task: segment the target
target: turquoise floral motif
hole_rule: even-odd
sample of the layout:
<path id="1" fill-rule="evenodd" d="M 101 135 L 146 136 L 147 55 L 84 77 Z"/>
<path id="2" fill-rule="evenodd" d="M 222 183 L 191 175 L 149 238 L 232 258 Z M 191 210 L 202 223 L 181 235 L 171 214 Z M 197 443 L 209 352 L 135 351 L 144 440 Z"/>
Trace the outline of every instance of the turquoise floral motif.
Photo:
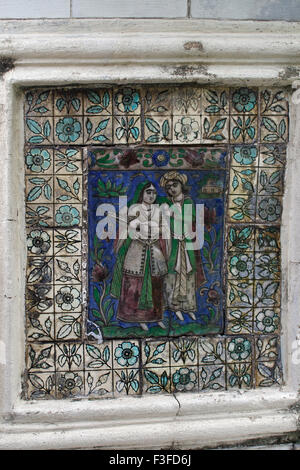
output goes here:
<path id="1" fill-rule="evenodd" d="M 51 160 L 50 153 L 45 149 L 34 148 L 30 150 L 30 151 L 26 156 L 25 158 L 26 164 L 29 170 L 33 172 L 39 173 L 43 172 L 49 168 L 51 163 Z"/>
<path id="2" fill-rule="evenodd" d="M 279 323 L 279 316 L 272 310 L 266 309 L 268 310 L 264 310 L 260 311 L 256 317 L 255 322 L 257 330 L 263 333 L 274 333 L 276 329 L 277 330 Z"/>
<path id="3" fill-rule="evenodd" d="M 193 369 L 186 368 L 181 368 L 173 374 L 172 378 L 174 386 L 177 391 L 189 391 L 196 387 L 197 381 L 197 376 Z"/>
<path id="4" fill-rule="evenodd" d="M 231 257 L 230 262 L 230 272 L 231 272 L 233 276 L 241 278 L 247 278 L 252 275 L 253 269 L 253 262 L 251 257 L 247 254 L 238 254 Z"/>
<path id="5" fill-rule="evenodd" d="M 71 286 L 65 286 L 61 287 L 56 296 L 56 302 L 59 307 L 64 311 L 70 311 L 74 309 L 78 308 L 81 302 L 81 298 L 80 293 L 77 289 Z"/>
<path id="6" fill-rule="evenodd" d="M 251 373 L 251 367 L 247 364 L 234 364 L 234 366 L 230 368 L 229 383 L 231 387 L 238 386 L 238 388 L 242 388 L 243 384 L 244 384 L 249 387 L 251 383 L 251 375 L 249 374 L 249 370 Z"/>
<path id="7" fill-rule="evenodd" d="M 243 146 L 239 147 L 234 147 L 233 152 L 233 157 L 235 161 L 239 164 L 244 165 L 250 165 L 255 162 L 255 161 L 257 157 L 257 151 L 256 147 L 252 146 Z"/>
<path id="8" fill-rule="evenodd" d="M 166 166 L 168 163 L 170 159 L 170 155 L 166 151 L 162 150 L 158 150 L 153 154 L 152 159 L 153 163 L 158 167 Z"/>
<path id="9" fill-rule="evenodd" d="M 252 314 L 251 310 L 245 309 L 241 309 L 243 310 L 236 310 L 230 311 L 229 316 L 230 314 L 229 320 L 230 318 L 230 332 L 235 333 L 241 333 L 242 329 L 249 331 L 247 332 L 251 332 L 252 328 Z"/>
<path id="10" fill-rule="evenodd" d="M 138 361 L 139 353 L 139 347 L 135 344 L 131 342 L 124 342 L 120 344 L 119 344 L 117 348 L 116 347 L 115 352 L 114 354 L 118 364 L 123 367 L 133 366 Z"/>
<path id="11" fill-rule="evenodd" d="M 133 112 L 138 108 L 140 101 L 139 93 L 135 90 L 131 88 L 124 88 L 123 90 L 115 95 L 115 106 L 116 104 L 118 110 L 123 113 L 124 112 L 126 113 Z"/>
<path id="12" fill-rule="evenodd" d="M 199 130 L 199 126 L 198 122 L 194 119 L 190 117 L 184 117 L 177 121 L 174 127 L 174 129 L 175 135 L 178 140 L 182 142 L 191 142 L 198 138 Z"/>
<path id="13" fill-rule="evenodd" d="M 256 95 L 254 91 L 245 87 L 243 87 L 233 93 L 232 98 L 233 105 L 236 110 L 240 113 L 246 113 L 251 111 L 255 107 L 257 99 L 256 100 Z"/>
<path id="14" fill-rule="evenodd" d="M 48 233 L 42 230 L 32 230 L 29 235 L 28 233 L 27 242 L 27 246 L 29 251 L 33 254 L 38 255 L 47 253 L 50 247 L 50 237 Z"/>
<path id="15" fill-rule="evenodd" d="M 281 205 L 279 200 L 275 198 L 271 197 L 269 198 L 265 198 L 261 200 L 258 207 L 258 211 L 259 217 L 263 220 L 268 222 L 272 222 L 276 221 L 280 217 L 281 211 Z"/>
<path id="16" fill-rule="evenodd" d="M 55 219 L 58 225 L 64 227 L 78 225 L 80 220 L 79 212 L 77 208 L 67 205 L 65 205 L 60 207 L 58 211 L 56 212 Z"/>
<path id="17" fill-rule="evenodd" d="M 56 127 L 56 136 L 57 134 L 59 140 L 65 143 L 70 142 L 74 142 L 79 138 L 81 130 L 81 126 L 80 122 L 72 117 L 64 117 L 57 122 Z"/>
<path id="18" fill-rule="evenodd" d="M 269 254 L 265 254 L 259 257 L 256 261 L 257 271 L 257 275 L 261 278 L 270 279 L 279 278 L 280 274 L 280 259 L 277 253 L 275 255 L 271 256 Z"/>
<path id="19" fill-rule="evenodd" d="M 229 343 L 228 348 L 228 349 L 231 359 L 235 361 L 241 361 L 246 359 L 250 356 L 251 352 L 251 344 L 249 340 L 240 337 L 232 339 Z"/>

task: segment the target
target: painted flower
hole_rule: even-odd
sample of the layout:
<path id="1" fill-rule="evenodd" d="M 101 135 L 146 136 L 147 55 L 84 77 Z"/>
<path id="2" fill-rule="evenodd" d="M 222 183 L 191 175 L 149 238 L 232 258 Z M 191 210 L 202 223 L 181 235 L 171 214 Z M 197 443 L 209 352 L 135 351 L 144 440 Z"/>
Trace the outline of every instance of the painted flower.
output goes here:
<path id="1" fill-rule="evenodd" d="M 72 117 L 64 117 L 57 122 L 56 127 L 56 136 L 57 134 L 59 140 L 65 143 L 68 142 L 74 142 L 79 138 L 81 130 L 81 126 L 80 122 Z"/>
<path id="2" fill-rule="evenodd" d="M 195 140 L 198 136 L 199 130 L 199 126 L 198 122 L 194 119 L 190 117 L 183 117 L 176 123 L 174 129 L 175 135 L 178 140 L 182 142 L 191 142 Z"/>
<path id="3" fill-rule="evenodd" d="M 218 305 L 219 303 L 219 296 L 218 292 L 214 289 L 209 289 L 207 295 L 207 302 L 211 303 L 215 305 Z"/>
<path id="4" fill-rule="evenodd" d="M 234 94 L 233 92 L 232 100 L 234 108 L 239 112 L 242 113 L 250 112 L 255 106 L 256 104 L 256 95 L 254 91 L 245 87 L 238 89 Z"/>
<path id="5" fill-rule="evenodd" d="M 93 280 L 96 282 L 102 282 L 108 275 L 108 268 L 101 263 L 99 264 L 95 264 L 93 268 L 92 275 Z"/>
<path id="6" fill-rule="evenodd" d="M 25 158 L 26 164 L 28 168 L 30 171 L 38 173 L 44 172 L 46 170 L 50 167 L 51 161 L 50 153 L 46 150 L 44 149 L 34 148 L 30 150 L 30 151 L 26 156 Z"/>
<path id="7" fill-rule="evenodd" d="M 81 389 L 83 385 L 83 382 L 82 377 L 80 377 L 77 373 L 67 372 L 65 374 L 61 374 L 58 379 L 58 390 L 63 393 L 69 394 L 78 393 Z"/>
<path id="8" fill-rule="evenodd" d="M 177 391 L 189 391 L 193 389 L 197 383 L 197 376 L 195 372 L 191 369 L 187 368 L 181 368 L 175 372 L 172 377 L 174 386 Z"/>
<path id="9" fill-rule="evenodd" d="M 228 346 L 228 350 L 230 354 L 231 359 L 240 361 L 241 360 L 245 360 L 251 353 L 251 344 L 249 340 L 242 338 L 238 337 L 231 340 Z"/>
<path id="10" fill-rule="evenodd" d="M 239 147 L 234 147 L 234 150 L 233 157 L 236 162 L 242 165 L 251 165 L 255 160 L 257 156 L 257 151 L 256 147 L 252 146 L 243 146 Z"/>
<path id="11" fill-rule="evenodd" d="M 278 256 L 273 257 L 267 254 L 264 254 L 257 259 L 256 262 L 258 269 L 258 273 L 261 278 L 266 278 L 270 279 L 276 277 L 278 277 L 280 272 L 280 265 Z"/>
<path id="12" fill-rule="evenodd" d="M 49 250 L 50 246 L 50 237 L 48 233 L 44 231 L 40 230 L 33 230 L 28 234 L 27 239 L 27 246 L 29 251 L 33 254 L 38 255 L 46 253 Z"/>
<path id="13" fill-rule="evenodd" d="M 81 301 L 80 292 L 75 288 L 71 286 L 64 286 L 62 287 L 61 287 L 56 296 L 56 302 L 60 308 L 64 311 L 70 311 L 77 308 L 80 305 Z"/>
<path id="14" fill-rule="evenodd" d="M 55 217 L 57 224 L 64 227 L 78 225 L 80 220 L 80 217 L 78 209 L 74 207 L 67 205 L 65 205 L 60 207 L 56 213 Z"/>
<path id="15" fill-rule="evenodd" d="M 272 310 L 261 310 L 256 317 L 255 322 L 257 330 L 264 333 L 273 333 L 278 327 L 279 322 L 279 318 L 277 314 Z"/>
<path id="16" fill-rule="evenodd" d="M 158 150 L 153 154 L 152 159 L 153 163 L 158 167 L 166 166 L 168 163 L 170 159 L 170 155 L 166 151 L 162 150 Z"/>
<path id="17" fill-rule="evenodd" d="M 280 217 L 281 211 L 281 205 L 279 200 L 273 197 L 269 197 L 271 198 L 265 198 L 260 201 L 258 209 L 258 213 L 261 219 L 270 222 L 272 222 L 276 220 Z"/>
<path id="18" fill-rule="evenodd" d="M 230 260 L 230 271 L 234 277 L 245 278 L 249 277 L 252 273 L 253 267 L 253 262 L 251 258 L 246 254 L 237 254 L 233 256 L 232 256 Z"/>
<path id="19" fill-rule="evenodd" d="M 131 88 L 124 88 L 123 90 L 115 95 L 115 103 L 117 107 L 120 112 L 131 112 L 135 111 L 138 107 L 140 100 L 139 93 Z"/>
<path id="20" fill-rule="evenodd" d="M 124 342 L 120 344 L 119 344 L 114 353 L 116 359 L 119 365 L 124 366 L 132 366 L 137 362 L 139 355 L 139 347 L 135 344 L 131 342 Z"/>

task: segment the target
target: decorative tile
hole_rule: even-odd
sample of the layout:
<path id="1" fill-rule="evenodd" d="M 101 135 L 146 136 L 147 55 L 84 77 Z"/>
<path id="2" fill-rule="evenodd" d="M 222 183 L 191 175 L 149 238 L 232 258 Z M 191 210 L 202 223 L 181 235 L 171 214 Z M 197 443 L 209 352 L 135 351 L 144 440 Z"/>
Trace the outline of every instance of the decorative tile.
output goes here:
<path id="1" fill-rule="evenodd" d="M 260 144 L 260 154 L 259 161 L 261 166 L 281 167 L 285 164 L 286 158 L 286 145 L 279 144 Z"/>
<path id="2" fill-rule="evenodd" d="M 230 140 L 232 144 L 241 143 L 255 143 L 258 138 L 258 124 L 256 116 L 248 115 L 238 115 L 233 117 L 232 115 L 230 123 L 231 135 Z"/>
<path id="3" fill-rule="evenodd" d="M 159 342 L 147 341 L 148 342 L 143 342 L 142 347 L 142 360 L 144 368 L 151 368 L 160 366 L 164 367 L 170 365 L 170 346 L 169 341 L 163 341 Z"/>
<path id="4" fill-rule="evenodd" d="M 172 393 L 173 388 L 172 381 L 171 373 L 169 367 L 162 367 L 155 369 L 157 368 L 145 369 L 143 371 L 143 391 L 147 393 L 156 394 Z"/>
<path id="5" fill-rule="evenodd" d="M 252 309 L 246 308 L 236 308 L 234 309 L 228 308 L 226 312 L 226 321 L 227 319 L 226 332 L 229 334 L 247 334 L 252 333 L 253 313 Z"/>
<path id="6" fill-rule="evenodd" d="M 27 396 L 29 400 L 41 399 L 45 399 L 56 398 L 55 377 L 54 373 L 45 372 L 29 373 L 28 376 L 27 386 L 28 384 Z"/>
<path id="7" fill-rule="evenodd" d="M 180 144 L 184 143 L 190 145 L 200 143 L 201 137 L 201 126 L 200 117 L 195 115 L 191 116 L 186 116 L 174 116 L 173 121 L 173 143 Z"/>
<path id="8" fill-rule="evenodd" d="M 191 366 L 185 366 L 179 368 L 171 367 L 172 385 L 172 389 L 174 393 L 181 392 L 198 392 L 198 368 Z"/>
<path id="9" fill-rule="evenodd" d="M 56 145 L 60 145 L 64 144 L 71 145 L 83 145 L 83 121 L 82 117 L 78 116 L 61 116 L 60 118 L 56 117 L 54 119 L 54 141 Z"/>
<path id="10" fill-rule="evenodd" d="M 59 174 L 64 174 L 69 175 L 82 172 L 82 150 L 79 148 L 68 148 L 60 147 L 55 149 L 54 154 L 54 166 L 55 172 L 59 177 Z"/>
<path id="11" fill-rule="evenodd" d="M 261 226 L 256 228 L 255 239 L 255 252 L 265 252 L 274 251 L 278 252 L 280 249 L 280 226 Z"/>
<path id="12" fill-rule="evenodd" d="M 116 115 L 113 119 L 114 132 L 113 137 L 114 144 L 130 144 L 139 143 L 141 140 L 141 122 L 140 117 L 134 116 L 126 116 L 128 115 L 120 116 Z"/>
<path id="13" fill-rule="evenodd" d="M 199 338 L 199 364 L 212 365 L 224 363 L 225 359 L 225 343 L 224 338 L 218 337 L 220 338 L 211 338 Z"/>
<path id="14" fill-rule="evenodd" d="M 28 147 L 25 147 L 25 153 L 24 151 L 25 159 L 25 173 L 29 174 L 33 177 L 42 176 L 39 174 L 47 175 L 53 172 L 52 160 L 53 162 L 53 150 L 50 148 Z"/>
<path id="15" fill-rule="evenodd" d="M 251 361 L 252 357 L 252 342 L 250 337 L 244 336 L 235 336 L 226 340 L 226 357 L 228 363 L 238 363 L 247 361 Z"/>
<path id="16" fill-rule="evenodd" d="M 185 115 L 194 116 L 201 113 L 201 101 L 202 89 L 200 88 L 192 87 L 184 88 L 175 88 L 173 95 L 173 112 L 174 116 L 180 116 Z"/>
<path id="17" fill-rule="evenodd" d="M 136 341 L 129 341 L 123 340 L 125 341 L 119 340 L 121 341 L 113 341 L 113 365 L 114 369 L 124 368 L 131 368 L 136 367 L 139 365 L 141 354 L 139 343 Z"/>
<path id="18" fill-rule="evenodd" d="M 101 370 L 112 369 L 112 363 L 113 359 L 112 350 L 112 341 L 106 341 L 101 344 L 97 344 L 87 343 L 85 345 L 85 369 L 93 371 L 97 370 L 97 371 Z"/>
<path id="19" fill-rule="evenodd" d="M 99 115 L 112 115 L 112 90 L 108 88 L 95 88 L 93 89 L 88 89 L 83 91 L 84 107 L 84 115 L 92 116 Z"/>
<path id="20" fill-rule="evenodd" d="M 239 363 L 229 364 L 227 370 L 227 384 L 228 390 L 235 389 L 248 389 L 252 388 L 253 384 L 252 373 L 252 364 L 245 362 Z"/>
<path id="21" fill-rule="evenodd" d="M 261 109 L 261 115 L 276 115 L 280 114 L 280 115 L 288 113 L 288 93 L 282 89 L 271 88 L 269 89 L 262 89 L 260 93 Z"/>
<path id="22" fill-rule="evenodd" d="M 44 343 L 40 344 L 36 343 L 30 343 L 27 348 L 26 360 L 27 364 L 27 369 L 30 373 L 35 372 L 49 372 L 54 371 L 55 366 L 54 359 L 54 345 L 50 343 Z"/>
<path id="23" fill-rule="evenodd" d="M 255 197 L 251 196 L 240 196 L 230 195 L 228 203 L 228 214 L 230 223 L 239 222 L 248 223 L 255 220 L 255 206 L 256 202 Z"/>
<path id="24" fill-rule="evenodd" d="M 83 99 L 82 92 L 75 89 L 65 89 L 61 90 L 54 90 L 54 115 L 57 116 L 69 115 L 74 116 L 83 114 Z"/>
<path id="25" fill-rule="evenodd" d="M 228 226 L 228 251 L 234 251 L 245 252 L 254 250 L 254 238 L 255 228 L 252 226 L 241 226 L 241 227 L 232 225 L 234 226 Z"/>
<path id="26" fill-rule="evenodd" d="M 289 94 L 288 89 L 244 86 L 234 88 L 191 85 L 104 85 L 100 87 L 27 90 L 24 99 L 24 149 L 27 263 L 25 275 L 26 337 L 26 364 L 24 390 L 27 399 L 114 398 L 147 394 L 193 393 L 277 386 L 283 383 L 280 361 L 280 230 L 288 129 L 288 106 Z M 175 237 L 174 226 L 170 244 L 165 237 L 167 230 L 163 216 L 158 226 L 158 239 L 151 237 L 152 224 L 146 234 L 146 243 L 119 235 L 114 241 L 110 221 L 117 219 L 120 226 L 118 203 L 128 198 L 129 210 L 138 201 L 147 207 L 145 183 L 155 197 L 150 206 L 161 205 L 167 210 L 174 204 L 179 208 L 181 199 L 176 197 L 176 184 L 184 201 L 192 201 L 192 231 L 197 229 L 198 205 L 204 205 L 203 244 L 200 249 L 186 250 L 188 239 Z M 106 232 L 104 238 L 98 235 L 104 227 L 104 220 L 98 211 L 100 204 L 108 204 Z M 178 256 L 182 247 L 187 257 Z M 137 247 L 145 246 L 145 251 L 140 253 Z"/>
<path id="27" fill-rule="evenodd" d="M 27 232 L 27 253 L 28 257 L 49 256 L 53 254 L 53 230 L 33 229 L 28 229 Z"/>
<path id="28" fill-rule="evenodd" d="M 59 285 L 55 286 L 55 311 L 58 313 L 81 312 L 82 310 L 82 304 L 81 302 L 82 298 L 81 289 L 81 285 Z"/>
<path id="29" fill-rule="evenodd" d="M 124 395 L 140 395 L 142 392 L 142 385 L 140 380 L 140 376 L 139 369 L 131 368 L 133 369 L 115 369 L 113 373 L 114 387 L 114 393 L 116 397 Z"/>
<path id="30" fill-rule="evenodd" d="M 172 143 L 172 128 L 173 130 L 172 122 L 172 118 L 165 116 L 159 116 L 145 115 L 145 142 L 148 144 L 155 144 L 159 143 L 160 145 L 164 144 L 168 144 Z"/>
<path id="31" fill-rule="evenodd" d="M 254 309 L 254 332 L 257 334 L 275 334 L 279 332 L 280 324 L 280 309 L 272 307 L 268 307 L 264 308 L 258 308 Z"/>
<path id="32" fill-rule="evenodd" d="M 122 88 L 115 88 L 113 92 L 113 111 L 114 115 L 129 114 L 139 115 L 141 112 L 141 94 L 140 89 L 133 87 L 124 87 Z"/>
<path id="33" fill-rule="evenodd" d="M 85 117 L 84 122 L 84 144 L 111 144 L 113 136 L 112 125 L 112 116 L 108 115 L 98 116 Z M 123 123 L 122 119 L 123 119 L 125 122 L 126 118 L 120 118 Z"/>
<path id="34" fill-rule="evenodd" d="M 288 136 L 288 118 L 284 116 L 274 116 L 270 117 L 264 116 L 261 120 L 261 142 L 266 143 L 280 142 L 279 143 L 287 142 Z"/>
<path id="35" fill-rule="evenodd" d="M 231 164 L 234 166 L 248 167 L 253 166 L 258 166 L 259 157 L 258 152 L 257 146 L 253 145 L 236 145 L 232 147 L 231 153 L 232 157 Z"/>
<path id="36" fill-rule="evenodd" d="M 266 362 L 268 363 L 258 362 L 256 365 L 255 373 L 255 377 L 256 387 L 266 387 L 279 386 L 283 384 L 283 379 L 281 367 L 280 363 L 275 361 L 273 362 Z"/>
<path id="37" fill-rule="evenodd" d="M 235 167 L 232 166 L 230 172 L 230 179 L 229 190 L 231 194 L 244 195 L 252 195 L 256 192 L 257 180 L 257 172 L 255 168 L 251 168 Z"/>
<path id="38" fill-rule="evenodd" d="M 261 336 L 255 339 L 255 357 L 256 361 L 264 362 L 277 360 L 278 356 L 279 348 L 279 336 Z M 274 317 L 268 316 L 267 318 L 273 319 L 274 324 Z"/>
<path id="39" fill-rule="evenodd" d="M 266 168 L 259 168 L 258 187 L 258 195 L 267 195 L 271 196 L 275 195 L 278 196 L 283 194 L 283 178 L 284 174 L 282 168 L 272 168 L 274 169 Z"/>
<path id="40" fill-rule="evenodd" d="M 254 259 L 252 253 L 248 252 L 243 253 L 228 253 L 228 279 L 239 279 L 241 280 L 246 279 L 253 279 L 254 273 Z"/>
<path id="41" fill-rule="evenodd" d="M 216 143 L 214 142 L 223 143 L 227 143 L 229 139 L 229 120 L 227 116 L 213 116 L 207 115 L 202 117 L 202 134 L 201 141 L 205 143 Z"/>
<path id="42" fill-rule="evenodd" d="M 55 314 L 55 320 L 56 340 L 62 341 L 69 340 L 80 340 L 82 336 L 82 314 L 71 314 L 69 312 L 61 314 Z"/>
<path id="43" fill-rule="evenodd" d="M 54 238 L 54 254 L 61 256 L 66 256 L 81 255 L 81 229 L 56 229 L 53 234 Z"/>
<path id="44" fill-rule="evenodd" d="M 282 209 L 282 197 L 273 197 L 275 196 L 262 197 L 262 196 L 257 198 L 257 218 L 258 222 L 267 223 L 276 223 L 280 222 L 281 215 Z"/>
<path id="45" fill-rule="evenodd" d="M 56 367 L 57 371 L 73 372 L 82 370 L 84 365 L 83 362 L 83 345 L 79 343 L 73 343 L 67 342 L 69 343 L 57 343 L 55 347 L 56 349 Z"/>
<path id="46" fill-rule="evenodd" d="M 82 202 L 82 176 L 68 176 L 60 175 L 55 177 L 54 184 L 54 198 L 56 203 L 65 202 L 69 201 L 73 203 L 78 203 Z"/>
<path id="47" fill-rule="evenodd" d="M 220 391 L 225 389 L 225 366 L 216 365 L 210 366 L 212 365 L 206 366 L 199 366 L 199 390 L 202 392 Z"/>
<path id="48" fill-rule="evenodd" d="M 257 100 L 258 98 L 257 93 L 257 89 L 245 87 L 240 88 L 231 90 L 231 114 L 257 114 Z"/>
<path id="49" fill-rule="evenodd" d="M 145 115 L 163 116 L 167 115 L 171 116 L 173 109 L 173 89 L 166 87 L 151 87 L 145 89 L 144 98 L 144 111 Z"/>
<path id="50" fill-rule="evenodd" d="M 84 395 L 84 373 L 80 371 L 81 372 L 59 372 L 56 374 L 56 378 L 57 398 L 69 398 L 76 397 Z"/>
<path id="51" fill-rule="evenodd" d="M 54 341 L 55 337 L 55 331 L 54 333 L 55 325 L 54 314 L 40 314 L 33 312 L 27 315 L 27 336 L 28 340 L 36 342 L 41 341 Z"/>
<path id="52" fill-rule="evenodd" d="M 35 90 L 29 90 L 25 95 L 25 115 L 34 116 L 49 116 L 53 115 L 53 93 L 49 88 L 48 90 L 42 89 L 37 89 Z"/>
<path id="53" fill-rule="evenodd" d="M 229 88 L 214 88 L 210 89 L 203 89 L 203 114 L 210 115 L 227 115 L 229 112 Z"/>
<path id="54" fill-rule="evenodd" d="M 85 372 L 85 391 L 86 395 L 90 398 L 96 398 L 98 397 L 109 398 L 113 396 L 113 386 L 112 382 L 113 378 L 113 372 L 105 370 L 99 371 L 91 371 Z"/>
<path id="55" fill-rule="evenodd" d="M 25 138 L 27 143 L 36 145 L 37 144 L 49 145 L 53 144 L 54 135 L 53 128 L 52 118 L 44 116 L 42 117 L 37 117 L 27 117 L 25 121 Z"/>
<path id="56" fill-rule="evenodd" d="M 171 358 L 171 364 L 174 368 L 174 366 L 181 366 L 183 367 L 192 365 L 196 365 L 198 362 L 198 353 L 197 349 L 198 343 L 197 337 L 189 337 L 187 338 L 183 338 L 174 340 L 170 342 L 170 346 L 171 350 L 170 352 Z"/>

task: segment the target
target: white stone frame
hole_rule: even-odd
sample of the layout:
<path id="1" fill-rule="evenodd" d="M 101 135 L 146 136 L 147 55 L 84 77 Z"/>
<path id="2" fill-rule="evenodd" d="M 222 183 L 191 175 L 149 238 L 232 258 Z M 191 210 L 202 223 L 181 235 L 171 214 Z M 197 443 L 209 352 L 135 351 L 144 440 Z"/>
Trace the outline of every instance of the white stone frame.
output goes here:
<path id="1" fill-rule="evenodd" d="M 97 20 L 51 21 L 7 21 L 0 25 L 0 70 L 4 70 L 0 85 L 1 213 L 0 236 L 1 275 L 0 282 L 0 414 L 0 449 L 69 449 L 73 448 L 146 449 L 177 448 L 188 449 L 239 443 L 251 439 L 282 435 L 299 430 L 300 353 L 295 350 L 300 321 L 298 304 L 300 299 L 300 211 L 296 209 L 300 200 L 300 102 L 295 91 L 291 104 L 290 126 L 282 226 L 282 271 L 283 275 L 282 304 L 282 349 L 285 386 L 277 388 L 163 396 L 149 396 L 99 400 L 78 400 L 24 401 L 20 399 L 22 373 L 24 369 L 24 343 L 25 243 L 22 88 L 31 86 L 78 85 L 105 83 L 187 82 L 237 85 L 241 84 L 277 86 L 292 85 L 300 73 L 300 23 L 229 22 L 182 20 Z"/>

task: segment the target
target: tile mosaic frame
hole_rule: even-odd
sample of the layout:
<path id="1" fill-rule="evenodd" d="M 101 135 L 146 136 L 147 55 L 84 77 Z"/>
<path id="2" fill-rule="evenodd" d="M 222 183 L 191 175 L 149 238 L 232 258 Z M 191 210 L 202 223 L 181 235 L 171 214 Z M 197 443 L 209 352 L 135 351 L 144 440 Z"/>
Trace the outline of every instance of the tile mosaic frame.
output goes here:
<path id="1" fill-rule="evenodd" d="M 41 89 L 27 92 L 25 108 L 25 145 L 28 252 L 27 295 L 27 398 L 58 398 L 74 396 L 106 397 L 146 393 L 171 393 L 185 390 L 177 385 L 183 381 L 191 384 L 187 391 L 266 387 L 282 383 L 279 346 L 279 325 L 280 299 L 280 267 L 271 260 L 278 260 L 280 222 L 285 150 L 288 139 L 288 119 L 287 96 L 285 90 L 261 89 L 244 87 L 229 89 L 195 87 L 191 89 L 165 86 L 161 90 L 151 87 L 134 86 L 91 88 L 87 90 Z M 220 337 L 204 337 L 206 356 L 200 360 L 199 351 L 204 338 L 188 337 L 182 341 L 197 341 L 196 365 L 171 358 L 171 339 L 156 345 L 157 359 L 168 350 L 169 356 L 149 369 L 143 358 L 150 340 L 128 340 L 126 347 L 137 352 L 135 364 L 120 363 L 123 343 L 118 340 L 108 341 L 99 346 L 83 336 L 85 285 L 83 291 L 80 264 L 85 265 L 86 248 L 82 234 L 84 167 L 83 147 L 94 145 L 145 145 L 154 146 L 179 145 L 184 146 L 217 145 L 227 147 L 227 168 L 231 173 L 228 191 L 227 236 L 228 256 L 227 303 L 225 334 Z M 271 345 L 267 358 L 264 352 L 264 342 L 276 342 L 276 347 Z M 91 368 L 87 356 L 95 360 L 96 366 Z M 152 106 L 152 94 L 158 93 Z"/>

